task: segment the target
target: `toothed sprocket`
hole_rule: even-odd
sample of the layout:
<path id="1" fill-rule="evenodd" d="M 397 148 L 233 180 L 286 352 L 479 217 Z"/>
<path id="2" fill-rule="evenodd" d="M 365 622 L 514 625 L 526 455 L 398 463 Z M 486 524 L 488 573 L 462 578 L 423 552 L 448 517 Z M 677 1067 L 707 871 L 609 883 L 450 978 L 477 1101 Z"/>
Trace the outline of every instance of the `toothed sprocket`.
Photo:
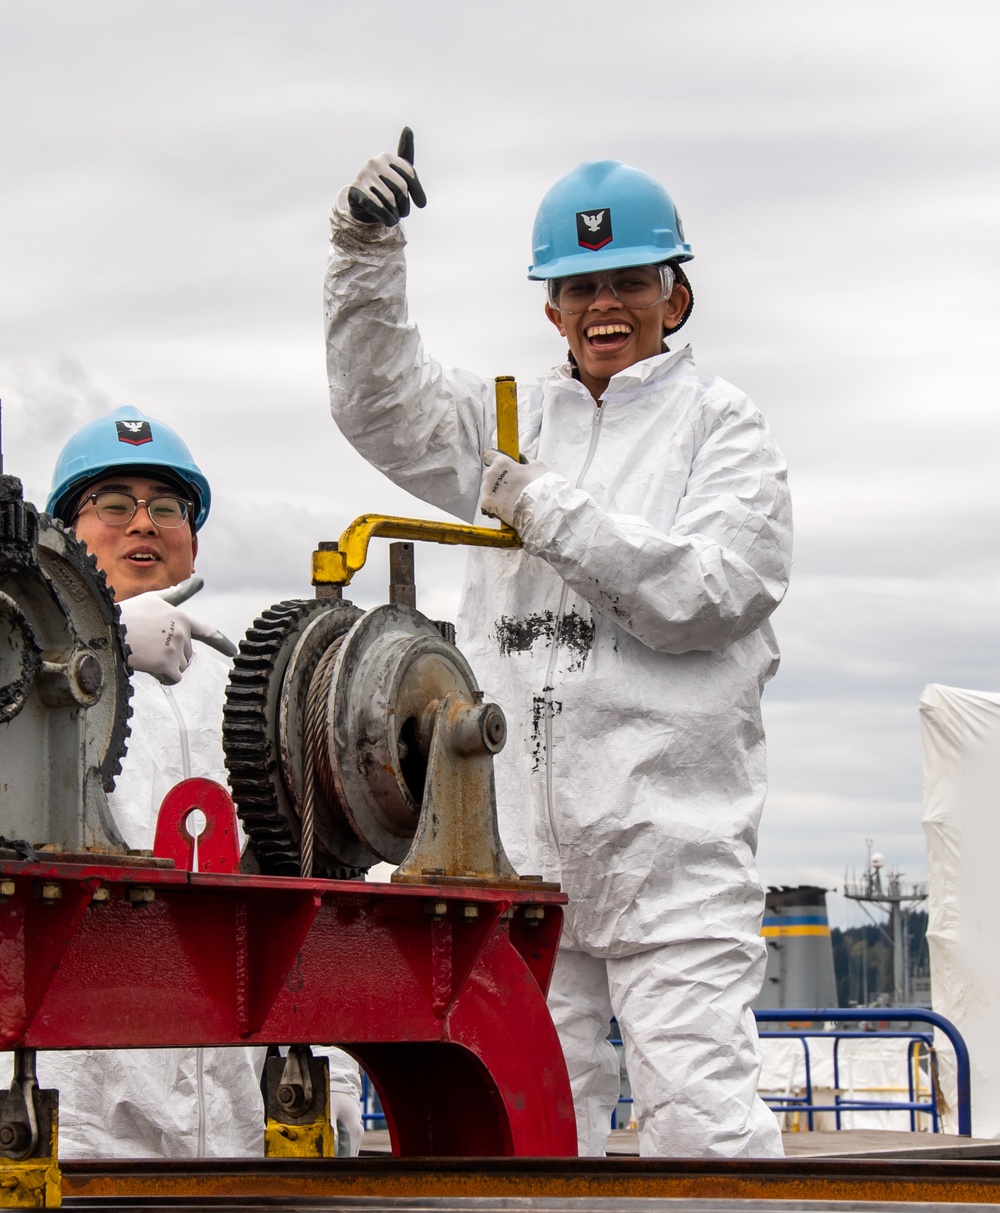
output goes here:
<path id="1" fill-rule="evenodd" d="M 324 600 L 286 600 L 264 611 L 242 639 L 229 682 L 224 712 L 223 741 L 230 782 L 238 812 L 262 872 L 273 875 L 299 875 L 301 868 L 300 844 L 302 829 L 304 747 L 299 732 L 311 680 L 324 656 L 339 643 L 363 612 L 349 602 Z M 322 812 L 315 815 L 316 831 L 312 875 L 337 879 L 359 878 L 377 860 L 356 838 L 337 803 L 324 800 Z"/>

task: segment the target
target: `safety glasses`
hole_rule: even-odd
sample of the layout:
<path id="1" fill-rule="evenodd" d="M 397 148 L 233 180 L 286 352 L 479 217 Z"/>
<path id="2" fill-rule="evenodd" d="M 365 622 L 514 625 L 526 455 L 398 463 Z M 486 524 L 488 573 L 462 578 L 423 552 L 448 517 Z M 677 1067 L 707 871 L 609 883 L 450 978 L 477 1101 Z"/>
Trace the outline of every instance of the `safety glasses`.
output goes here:
<path id="1" fill-rule="evenodd" d="M 563 314 L 576 314 L 585 311 L 594 304 L 600 295 L 606 290 L 625 307 L 636 310 L 646 309 L 669 298 L 673 289 L 675 278 L 672 266 L 665 264 L 620 268 L 608 272 L 547 279 L 548 302 L 553 309 Z"/>

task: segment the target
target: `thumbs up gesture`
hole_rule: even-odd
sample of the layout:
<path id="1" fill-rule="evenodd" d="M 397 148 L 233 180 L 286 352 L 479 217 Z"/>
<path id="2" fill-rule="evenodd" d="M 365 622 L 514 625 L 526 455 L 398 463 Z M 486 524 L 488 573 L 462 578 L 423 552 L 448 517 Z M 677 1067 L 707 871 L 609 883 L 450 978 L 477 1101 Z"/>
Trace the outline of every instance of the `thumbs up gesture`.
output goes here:
<path id="1" fill-rule="evenodd" d="M 369 224 L 379 223 L 387 227 L 393 227 L 409 213 L 411 200 L 419 208 L 426 206 L 426 197 L 413 166 L 414 154 L 414 137 L 410 127 L 403 127 L 396 153 L 384 152 L 368 161 L 349 190 L 348 201 L 351 215 L 358 222 Z"/>

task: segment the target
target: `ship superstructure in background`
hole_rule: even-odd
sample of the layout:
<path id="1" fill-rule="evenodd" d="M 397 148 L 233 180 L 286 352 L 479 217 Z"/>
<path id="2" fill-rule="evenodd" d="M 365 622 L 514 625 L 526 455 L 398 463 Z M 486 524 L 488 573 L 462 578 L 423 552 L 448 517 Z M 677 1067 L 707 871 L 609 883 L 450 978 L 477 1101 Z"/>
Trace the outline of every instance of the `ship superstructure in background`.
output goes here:
<path id="1" fill-rule="evenodd" d="M 766 895 L 762 934 L 767 944 L 767 965 L 762 990 L 754 1005 L 756 1009 L 821 1008 L 838 1006 L 837 992 L 825 889 L 814 886 L 770 888 Z"/>
<path id="2" fill-rule="evenodd" d="M 869 854 L 868 863 L 859 881 L 854 872 L 849 880 L 845 873 L 844 896 L 861 904 L 878 906 L 889 914 L 888 935 L 893 951 L 893 985 L 891 1005 L 910 1005 L 912 1000 L 911 973 L 908 952 L 909 933 L 906 929 L 907 919 L 915 905 L 926 900 L 928 895 L 926 883 L 904 883 L 902 872 L 894 868 L 887 868 L 883 854 L 872 851 L 872 840 L 867 840 Z"/>

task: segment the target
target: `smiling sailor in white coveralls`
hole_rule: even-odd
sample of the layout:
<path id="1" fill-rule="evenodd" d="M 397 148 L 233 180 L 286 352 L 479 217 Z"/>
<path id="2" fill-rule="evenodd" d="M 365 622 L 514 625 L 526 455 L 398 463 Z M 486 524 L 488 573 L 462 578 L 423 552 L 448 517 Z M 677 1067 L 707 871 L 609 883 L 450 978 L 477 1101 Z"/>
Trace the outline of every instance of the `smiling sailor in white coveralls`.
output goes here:
<path id="1" fill-rule="evenodd" d="M 761 415 L 745 395 L 724 381 L 701 382 L 689 346 L 671 350 L 664 341 L 689 315 L 693 294 L 682 267 L 692 256 L 671 199 L 658 181 L 615 160 L 584 164 L 554 185 L 538 209 L 529 277 L 546 282 L 545 314 L 569 344 L 570 359 L 519 393 L 521 464 L 497 453 L 492 382 L 475 374 L 445 367 L 428 357 L 406 309 L 404 238 L 398 219 L 426 201 L 412 164 L 412 135 L 406 130 L 398 151 L 371 160 L 335 205 L 325 294 L 332 415 L 350 443 L 394 482 L 469 523 L 484 511 L 517 528 L 522 550 L 470 549 L 457 637 L 484 689 L 506 712 L 510 739 L 497 760 L 498 807 L 503 844 L 518 870 L 561 882 L 570 899 L 548 1002 L 564 1049 L 574 1094 L 581 1154 L 603 1154 L 620 1085 L 616 1054 L 606 1038 L 612 1013 L 621 1029 L 644 1156 L 780 1156 L 778 1123 L 756 1093 L 760 1050 L 750 1005 L 762 982 L 766 950 L 759 932 L 764 899 L 754 860 L 766 780 L 760 692 L 777 667 L 778 651 L 768 618 L 785 593 L 790 563 L 791 523 L 785 464 Z"/>
<path id="2" fill-rule="evenodd" d="M 119 607 L 131 651 L 132 715 L 126 756 L 109 803 L 116 824 L 130 848 L 152 850 L 159 807 L 168 789 L 193 774 L 227 784 L 222 743 L 222 709 L 234 647 L 222 634 L 175 605 L 201 587 L 201 579 L 193 577 L 199 532 L 211 508 L 210 486 L 185 444 L 170 427 L 129 407 L 87 424 L 68 440 L 58 459 L 46 510 L 75 531 L 104 572 Z M 41 1053 L 37 1059 L 40 1083 L 60 1091 L 60 1155 L 66 1157 L 128 1158 L 263 1157 L 264 1111 L 259 1082 L 264 1048 L 228 1047 Z M 331 1115 L 341 1123 L 341 1141 L 350 1140 L 350 1153 L 357 1154 L 362 1134 L 359 1073 L 353 1060 L 339 1051 L 331 1051 Z"/>

